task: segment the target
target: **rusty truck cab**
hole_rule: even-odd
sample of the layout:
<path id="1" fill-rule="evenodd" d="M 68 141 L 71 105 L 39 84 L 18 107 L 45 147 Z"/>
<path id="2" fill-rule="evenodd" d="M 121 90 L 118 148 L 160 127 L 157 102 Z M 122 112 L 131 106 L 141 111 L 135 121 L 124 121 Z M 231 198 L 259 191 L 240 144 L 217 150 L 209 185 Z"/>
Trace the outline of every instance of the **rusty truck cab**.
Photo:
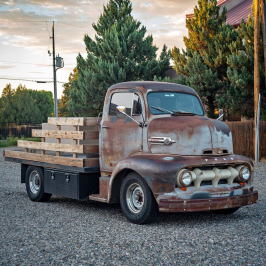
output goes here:
<path id="1" fill-rule="evenodd" d="M 208 118 L 205 114 L 201 101 L 195 90 L 186 86 L 177 84 L 160 82 L 127 82 L 114 85 L 108 89 L 105 99 L 102 121 L 100 127 L 100 163 L 101 175 L 105 182 L 105 196 L 108 202 L 118 201 L 120 185 L 129 173 L 136 173 L 150 189 L 160 211 L 200 211 L 225 209 L 231 211 L 248 204 L 255 203 L 258 193 L 253 191 L 252 183 L 253 173 L 253 164 L 251 160 L 243 156 L 233 154 L 233 147 L 231 131 L 227 125 L 220 121 Z"/>

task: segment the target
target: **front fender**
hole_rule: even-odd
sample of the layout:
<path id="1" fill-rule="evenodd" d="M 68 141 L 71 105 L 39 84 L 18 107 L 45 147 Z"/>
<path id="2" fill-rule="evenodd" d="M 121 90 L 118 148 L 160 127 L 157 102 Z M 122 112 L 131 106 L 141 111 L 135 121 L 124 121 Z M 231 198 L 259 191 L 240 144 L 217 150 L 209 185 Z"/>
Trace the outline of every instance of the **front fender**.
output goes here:
<path id="1" fill-rule="evenodd" d="M 242 164 L 246 164 L 250 166 L 251 170 L 253 170 L 253 165 L 252 161 L 248 158 L 243 156 L 237 155 L 213 156 L 185 156 L 161 154 L 135 154 L 119 162 L 114 169 L 111 176 L 109 186 L 108 197 L 108 201 L 110 201 L 112 191 L 112 187 L 116 178 L 120 175 L 119 174 L 125 170 L 129 170 L 134 171 L 140 175 L 144 179 L 151 189 L 154 195 L 157 196 L 158 194 L 171 192 L 175 190 L 177 172 L 183 168 L 190 168 L 202 166 L 229 165 Z"/>
<path id="2" fill-rule="evenodd" d="M 151 189 L 154 194 L 164 193 L 173 191 L 175 187 L 176 179 L 176 174 L 181 165 L 179 166 L 176 164 L 171 164 L 170 160 L 167 160 L 168 156 L 161 156 L 161 155 L 157 157 L 151 154 L 138 154 L 129 157 L 119 162 L 114 169 L 112 173 L 110 181 L 108 197 L 108 201 L 110 201 L 112 189 L 115 180 L 119 175 L 119 174 L 125 170 L 133 171 L 139 174 L 145 181 Z"/>

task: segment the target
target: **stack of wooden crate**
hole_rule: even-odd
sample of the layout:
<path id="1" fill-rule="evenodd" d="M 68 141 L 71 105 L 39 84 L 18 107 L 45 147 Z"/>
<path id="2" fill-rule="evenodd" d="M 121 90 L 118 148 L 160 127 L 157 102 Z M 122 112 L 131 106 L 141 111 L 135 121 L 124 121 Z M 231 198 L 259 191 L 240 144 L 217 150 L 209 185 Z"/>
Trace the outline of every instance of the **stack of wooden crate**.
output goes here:
<path id="1" fill-rule="evenodd" d="M 4 156 L 19 159 L 42 162 L 57 165 L 64 165 L 76 167 L 99 167 L 99 147 L 98 138 L 99 134 L 98 127 L 97 118 L 91 117 L 83 117 L 73 118 L 67 117 L 69 118 L 48 118 L 48 123 L 42 124 L 42 130 L 32 130 L 32 137 L 41 137 L 41 142 L 18 140 L 18 147 L 23 148 L 22 150 L 4 150 Z"/>

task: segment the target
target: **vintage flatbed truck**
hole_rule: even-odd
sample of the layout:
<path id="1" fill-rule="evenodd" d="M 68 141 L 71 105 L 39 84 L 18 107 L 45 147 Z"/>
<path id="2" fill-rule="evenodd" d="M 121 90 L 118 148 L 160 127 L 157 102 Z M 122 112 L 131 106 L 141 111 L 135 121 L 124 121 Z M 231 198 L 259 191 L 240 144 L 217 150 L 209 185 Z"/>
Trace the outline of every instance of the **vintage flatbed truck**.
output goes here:
<path id="1" fill-rule="evenodd" d="M 48 124 L 43 124 L 42 130 L 33 130 L 32 135 L 41 138 L 43 142 L 19 141 L 17 150 L 4 150 L 4 160 L 21 163 L 21 182 L 26 184 L 27 194 L 32 201 L 48 201 L 53 194 L 76 199 L 87 199 L 109 203 L 120 203 L 123 213 L 131 222 L 140 224 L 152 221 L 158 211 L 165 212 L 178 212 L 211 211 L 231 214 L 240 207 L 255 203 L 259 193 L 253 189 L 252 183 L 254 166 L 251 159 L 233 153 L 232 135 L 227 125 L 221 121 L 207 118 L 199 96 L 192 88 L 178 84 L 158 82 L 126 82 L 111 86 L 107 91 L 101 118 L 48 118 Z"/>

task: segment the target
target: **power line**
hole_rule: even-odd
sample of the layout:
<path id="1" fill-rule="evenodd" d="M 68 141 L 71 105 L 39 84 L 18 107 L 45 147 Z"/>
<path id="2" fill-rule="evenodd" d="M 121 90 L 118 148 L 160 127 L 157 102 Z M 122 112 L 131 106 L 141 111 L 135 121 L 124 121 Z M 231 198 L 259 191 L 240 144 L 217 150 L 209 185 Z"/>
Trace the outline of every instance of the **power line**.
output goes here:
<path id="1" fill-rule="evenodd" d="M 12 19 L 11 21 L 14 22 L 31 23 L 31 22 L 36 23 L 52 23 L 53 21 L 54 20 L 20 20 Z M 69 24 L 69 23 L 62 20 L 56 20 L 53 22 L 58 23 L 60 23 L 65 24 L 70 26 L 74 26 L 71 24 Z M 86 23 L 85 21 L 75 20 L 70 20 L 73 22 L 82 24 Z M 11 22 L 9 21 L 11 20 L 5 20 L 8 22 Z M 2 20 L 4 20 L 3 18 Z"/>
<path id="2" fill-rule="evenodd" d="M 80 29 L 82 28 L 79 26 L 75 26 L 77 25 L 67 23 L 60 21 L 56 21 L 56 23 L 57 23 L 69 26 Z M 82 22 L 81 21 L 81 23 L 82 23 Z M 84 26 L 84 28 L 85 28 L 85 27 Z"/>
<path id="3" fill-rule="evenodd" d="M 37 63 L 25 62 L 8 60 L 4 60 L 0 59 L 0 62 L 10 63 L 23 64 L 31 65 L 44 66 L 49 66 L 49 67 L 53 65 L 47 64 L 41 64 Z M 73 65 L 67 64 L 64 65 L 67 66 L 71 66 Z"/>
<path id="4" fill-rule="evenodd" d="M 52 22 L 52 21 L 45 20 L 41 21 L 43 20 L 20 20 L 12 19 L 11 21 L 14 22 L 20 22 L 24 23 L 22 22 L 29 23 L 30 22 L 39 23 Z M 10 21 L 11 20 L 7 20 L 9 23 Z"/>
<path id="5" fill-rule="evenodd" d="M 0 77 L 0 80 L 8 80 L 23 81 L 33 82 L 40 83 L 53 83 L 53 80 L 43 80 L 39 79 L 41 80 L 23 79 L 25 78 L 14 78 L 4 77 Z M 65 83 L 67 82 L 57 81 L 59 83 Z M 47 78 L 42 78 L 42 79 L 46 79 Z"/>
<path id="6" fill-rule="evenodd" d="M 40 66 L 51 66 L 53 65 L 46 64 L 32 63 L 28 62 L 14 61 L 10 60 L 12 61 L 8 60 L 4 60 L 0 59 L 0 62 L 12 63 L 21 64 L 35 65 Z"/>

